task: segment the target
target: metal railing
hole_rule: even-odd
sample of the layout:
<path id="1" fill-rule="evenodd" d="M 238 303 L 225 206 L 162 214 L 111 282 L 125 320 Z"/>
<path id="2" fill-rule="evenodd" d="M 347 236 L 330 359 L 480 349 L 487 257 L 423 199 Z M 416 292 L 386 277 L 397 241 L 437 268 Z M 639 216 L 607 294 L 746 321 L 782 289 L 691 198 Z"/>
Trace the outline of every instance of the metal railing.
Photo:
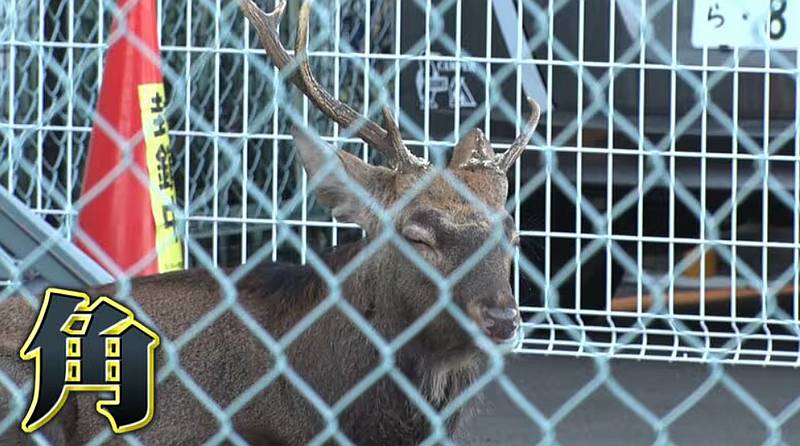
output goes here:
<path id="1" fill-rule="evenodd" d="M 316 0 L 313 25 L 325 39 L 315 39 L 309 52 L 316 74 L 333 95 L 374 118 L 384 104 L 397 111 L 404 140 L 418 154 L 440 160 L 469 129 L 480 126 L 499 150 L 506 149 L 523 122 L 525 94 L 539 98 L 545 114 L 529 148 L 512 170 L 508 206 L 522 237 L 511 279 L 525 319 L 526 339 L 517 352 L 589 356 L 602 363 L 611 357 L 734 364 L 800 365 L 800 310 L 797 272 L 800 262 L 800 83 L 798 76 L 799 49 L 695 47 L 690 38 L 701 1 L 653 0 L 566 1 L 548 0 L 424 1 Z M 337 244 L 357 227 L 333 221 L 307 192 L 307 178 L 294 158 L 289 125 L 295 119 L 318 131 L 323 139 L 375 162 L 373 150 L 325 121 L 306 100 L 292 93 L 269 63 L 236 2 L 178 0 L 158 2 L 176 182 L 186 266 L 208 268 L 246 263 L 255 251 L 269 247 L 268 258 L 305 262 L 308 250 Z M 60 0 L 49 2 L 4 2 L 0 14 L 0 184 L 70 239 L 79 205 L 80 181 L 114 2 Z M 7 282 L 0 301 L 25 287 Z M 284 233 L 297 242 L 280 244 Z M 294 26 L 282 26 L 286 38 Z"/>

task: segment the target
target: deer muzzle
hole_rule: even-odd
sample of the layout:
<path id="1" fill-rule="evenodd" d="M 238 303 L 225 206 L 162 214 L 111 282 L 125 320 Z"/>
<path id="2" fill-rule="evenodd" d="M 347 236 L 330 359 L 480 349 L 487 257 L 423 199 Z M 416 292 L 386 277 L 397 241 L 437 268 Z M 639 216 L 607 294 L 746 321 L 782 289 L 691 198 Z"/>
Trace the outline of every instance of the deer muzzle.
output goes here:
<path id="1" fill-rule="evenodd" d="M 509 351 L 517 347 L 521 342 L 523 337 L 523 333 L 521 329 L 521 318 L 518 310 L 512 299 L 500 299 L 501 302 L 497 302 L 493 298 L 491 303 L 485 301 L 477 301 L 473 302 L 467 306 L 467 312 L 482 330 L 485 335 L 492 340 L 497 347 L 504 351 Z"/>
<path id="2" fill-rule="evenodd" d="M 515 308 L 487 308 L 484 312 L 483 322 L 482 327 L 486 335 L 492 339 L 496 344 L 501 344 L 516 340 L 520 324 L 520 320 L 519 311 Z"/>

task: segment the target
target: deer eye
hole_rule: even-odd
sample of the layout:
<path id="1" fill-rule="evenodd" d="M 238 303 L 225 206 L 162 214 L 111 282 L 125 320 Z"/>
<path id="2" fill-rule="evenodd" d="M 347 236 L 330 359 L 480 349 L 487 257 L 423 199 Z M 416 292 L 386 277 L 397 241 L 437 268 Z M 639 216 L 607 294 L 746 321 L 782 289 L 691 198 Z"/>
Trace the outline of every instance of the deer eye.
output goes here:
<path id="1" fill-rule="evenodd" d="M 420 245 L 432 249 L 434 248 L 435 242 L 432 234 L 427 230 L 417 225 L 413 224 L 404 227 L 401 232 L 404 238 L 409 242 L 416 245 Z"/>

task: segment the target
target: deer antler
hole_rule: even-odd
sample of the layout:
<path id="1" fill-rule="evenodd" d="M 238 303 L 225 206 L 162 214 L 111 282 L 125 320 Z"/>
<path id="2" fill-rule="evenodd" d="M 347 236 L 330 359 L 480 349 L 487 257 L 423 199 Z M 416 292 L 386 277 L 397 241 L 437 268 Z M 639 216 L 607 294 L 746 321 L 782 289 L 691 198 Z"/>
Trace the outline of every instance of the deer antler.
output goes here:
<path id="1" fill-rule="evenodd" d="M 520 133 L 506 152 L 497 156 L 495 162 L 497 167 L 504 172 L 508 170 L 522 153 L 536 129 L 540 116 L 540 108 L 537 102 L 528 96 L 527 101 L 531 108 L 531 114 L 522 133 Z"/>
<path id="2" fill-rule="evenodd" d="M 522 153 L 536 129 L 540 115 L 540 106 L 529 96 L 527 100 L 532 110 L 524 129 L 517 137 L 506 152 L 494 155 L 490 143 L 479 129 L 474 129 L 459 142 L 455 149 L 450 164 L 451 169 L 464 168 L 483 168 L 494 169 L 504 174 L 514 163 Z"/>
<path id="3" fill-rule="evenodd" d="M 279 40 L 279 24 L 286 7 L 286 0 L 280 0 L 271 14 L 264 12 L 251 0 L 240 0 L 241 9 L 256 30 L 267 55 L 278 69 L 282 70 L 288 66 L 293 71 L 289 75 L 289 79 L 327 116 L 345 128 L 357 128 L 356 134 L 367 143 L 381 152 L 387 160 L 387 166 L 393 169 L 404 170 L 426 166 L 427 162 L 413 155 L 402 142 L 399 130 L 392 114 L 388 108 L 384 108 L 384 128 L 361 115 L 347 105 L 337 100 L 317 82 L 313 75 L 308 60 L 307 52 L 310 5 L 308 1 L 304 1 L 300 11 L 295 51 L 296 65 L 292 66 L 293 60 Z"/>

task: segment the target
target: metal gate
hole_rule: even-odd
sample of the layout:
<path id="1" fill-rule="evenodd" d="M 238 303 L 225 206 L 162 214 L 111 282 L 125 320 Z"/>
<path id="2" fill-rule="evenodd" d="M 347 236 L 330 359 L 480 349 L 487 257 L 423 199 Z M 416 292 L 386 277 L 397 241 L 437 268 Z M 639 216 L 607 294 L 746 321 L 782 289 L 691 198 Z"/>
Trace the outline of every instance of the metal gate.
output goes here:
<path id="1" fill-rule="evenodd" d="M 795 4 L 774 0 L 769 10 L 742 10 L 701 0 L 611 0 L 607 1 L 493 0 L 478 2 L 416 0 L 316 0 L 313 26 L 327 37 L 313 40 L 310 54 L 315 73 L 337 98 L 374 117 L 385 104 L 398 111 L 404 140 L 418 154 L 441 159 L 470 128 L 481 127 L 499 149 L 507 148 L 525 120 L 525 95 L 539 99 L 544 112 L 539 130 L 513 170 L 509 205 L 522 238 L 512 279 L 526 322 L 526 338 L 518 352 L 739 364 L 800 365 L 798 278 L 800 239 L 800 120 L 799 42 L 791 31 L 777 32 L 800 13 Z M 279 225 L 288 225 L 300 238 L 302 250 L 274 243 L 267 258 L 305 262 L 306 252 L 360 236 L 355 226 L 336 222 L 306 193 L 307 179 L 294 158 L 288 116 L 297 113 L 326 140 L 374 161 L 373 151 L 356 139 L 344 136 L 298 95 L 282 105 L 275 102 L 279 73 L 263 60 L 261 47 L 235 1 L 165 0 L 158 2 L 173 151 L 187 267 L 244 264 L 260 247 L 277 240 Z M 114 6 L 101 0 L 11 1 L 0 10 L 0 184 L 69 239 L 72 235 L 81 177 Z M 737 20 L 768 26 L 765 40 L 737 38 Z M 10 274 L 0 298 L 25 290 L 24 275 Z M 282 30 L 287 42 L 298 5 L 291 2 Z M 303 204 L 287 214 L 283 204 L 299 198 Z"/>

